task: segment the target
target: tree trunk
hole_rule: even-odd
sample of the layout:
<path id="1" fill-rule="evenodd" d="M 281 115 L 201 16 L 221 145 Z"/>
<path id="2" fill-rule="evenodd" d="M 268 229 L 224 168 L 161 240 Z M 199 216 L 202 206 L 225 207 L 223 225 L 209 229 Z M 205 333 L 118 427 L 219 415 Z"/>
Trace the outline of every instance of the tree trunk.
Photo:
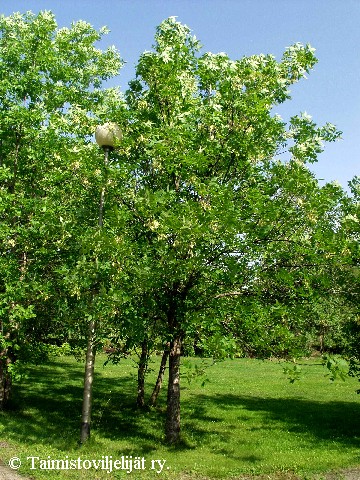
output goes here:
<path id="1" fill-rule="evenodd" d="M 142 408 L 145 404 L 145 375 L 147 370 L 148 364 L 148 343 L 147 339 L 144 339 L 141 345 L 142 351 L 141 349 L 141 354 L 139 362 L 138 371 L 138 389 L 137 402 L 137 406 Z"/>
<path id="2" fill-rule="evenodd" d="M 83 395 L 82 418 L 80 438 L 80 443 L 83 444 L 89 439 L 90 435 L 91 414 L 92 400 L 92 390 L 94 374 L 95 356 L 95 321 L 90 321 L 88 331 L 88 340 L 85 365 L 84 386 Z"/>
<path id="3" fill-rule="evenodd" d="M 166 440 L 168 444 L 174 444 L 178 442 L 180 438 L 180 370 L 181 348 L 181 339 L 178 335 L 171 343 L 169 362 L 169 378 L 167 402 L 167 413 L 165 430 Z"/>
<path id="4" fill-rule="evenodd" d="M 0 358 L 0 410 L 4 409 L 10 397 L 12 382 L 11 374 L 9 373 L 8 366 L 10 362 L 9 358 L 2 357 L 4 358 Z"/>
<path id="5" fill-rule="evenodd" d="M 169 346 L 168 344 L 166 348 L 164 351 L 162 356 L 158 375 L 155 386 L 149 401 L 149 405 L 151 406 L 155 406 L 157 402 L 158 396 L 161 389 L 164 376 L 167 362 L 169 355 Z"/>

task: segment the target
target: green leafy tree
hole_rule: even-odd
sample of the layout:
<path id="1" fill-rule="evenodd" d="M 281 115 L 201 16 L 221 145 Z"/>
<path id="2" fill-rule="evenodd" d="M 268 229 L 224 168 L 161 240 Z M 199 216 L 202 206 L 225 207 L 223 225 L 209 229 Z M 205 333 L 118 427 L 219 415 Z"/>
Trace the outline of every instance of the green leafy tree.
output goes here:
<path id="1" fill-rule="evenodd" d="M 215 326 L 223 320 L 230 304 L 228 300 L 248 296 L 251 292 L 266 296 L 269 303 L 276 302 L 276 285 L 287 285 L 287 296 L 297 289 L 305 290 L 312 270 L 324 264 L 334 245 L 335 230 L 332 219 L 342 190 L 333 184 L 321 188 L 305 164 L 314 162 L 323 148 L 323 142 L 336 140 L 340 135 L 331 123 L 319 128 L 307 114 L 292 117 L 288 126 L 273 111 L 274 106 L 290 98 L 289 86 L 305 76 L 316 62 L 312 47 L 297 44 L 287 49 L 279 63 L 272 55 L 257 55 L 233 61 L 225 54 L 200 53 L 200 45 L 187 27 L 170 17 L 157 28 L 154 48 L 140 57 L 135 78 L 126 94 L 129 118 L 124 137 L 130 139 L 126 154 L 128 169 L 127 187 L 118 198 L 119 207 L 131 216 L 131 227 L 127 231 L 136 246 L 132 271 L 134 279 L 149 296 L 155 299 L 160 321 L 163 344 L 170 344 L 166 436 L 168 443 L 178 442 L 180 433 L 180 359 L 184 340 L 205 331 L 222 331 Z M 281 154 L 286 149 L 290 154 L 289 160 L 282 159 Z"/>
<path id="2" fill-rule="evenodd" d="M 94 46 L 106 32 L 105 28 L 98 32 L 85 22 L 81 21 L 72 24 L 70 28 L 58 28 L 53 14 L 45 11 L 36 15 L 31 12 L 0 17 L 0 213 L 1 217 L 0 238 L 0 318 L 1 322 L 0 375 L 0 406 L 4 405 L 10 393 L 11 370 L 20 359 L 35 360 L 44 343 L 51 337 L 60 340 L 69 336 L 65 321 L 71 309 L 71 299 L 60 293 L 60 269 L 73 264 L 90 226 L 96 229 L 98 198 L 101 181 L 98 149 L 93 145 L 91 137 L 99 120 L 103 120 L 114 104 L 119 105 L 117 92 L 102 89 L 103 81 L 117 74 L 122 61 L 114 48 L 102 51 Z"/>
<path id="3" fill-rule="evenodd" d="M 346 339 L 346 343 L 342 353 L 346 358 L 350 359 L 350 374 L 360 379 L 360 350 L 359 346 L 360 334 L 360 313 L 359 309 L 360 287 L 360 200 L 360 179 L 357 175 L 349 182 L 350 194 L 343 203 L 343 214 L 341 224 L 341 232 L 346 241 L 343 256 L 344 261 L 334 273 L 340 295 L 351 312 L 344 328 L 344 336 Z"/>

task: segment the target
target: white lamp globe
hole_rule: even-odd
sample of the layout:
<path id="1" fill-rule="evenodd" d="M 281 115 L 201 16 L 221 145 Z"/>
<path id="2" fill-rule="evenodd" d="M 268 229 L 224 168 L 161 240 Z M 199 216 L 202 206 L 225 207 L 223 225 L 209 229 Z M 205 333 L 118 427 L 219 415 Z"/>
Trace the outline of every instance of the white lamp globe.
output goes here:
<path id="1" fill-rule="evenodd" d="M 107 122 L 106 124 L 100 125 L 96 128 L 95 134 L 95 138 L 97 143 L 100 147 L 113 149 L 116 145 L 117 146 L 122 139 L 122 133 L 119 127 L 116 123 L 111 122 Z"/>

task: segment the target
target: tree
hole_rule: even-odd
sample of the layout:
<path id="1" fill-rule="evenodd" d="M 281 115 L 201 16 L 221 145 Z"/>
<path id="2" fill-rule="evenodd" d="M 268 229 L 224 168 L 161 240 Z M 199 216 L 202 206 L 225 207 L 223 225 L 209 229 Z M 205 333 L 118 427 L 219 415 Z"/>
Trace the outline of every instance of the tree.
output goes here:
<path id="1" fill-rule="evenodd" d="M 360 329 L 359 312 L 360 278 L 360 225 L 360 179 L 357 175 L 349 182 L 350 194 L 344 200 L 342 207 L 342 213 L 340 233 L 344 239 L 343 258 L 343 262 L 334 273 L 339 295 L 351 310 L 351 314 L 345 327 L 346 347 L 343 352 L 348 358 L 353 357 L 353 370 L 360 380 L 360 351 L 359 347 Z"/>
<path id="2" fill-rule="evenodd" d="M 45 11 L 36 15 L 30 12 L 0 18 L 0 180 L 0 213 L 1 217 L 0 266 L 1 270 L 0 291 L 1 344 L 0 351 L 0 407 L 4 406 L 10 392 L 11 372 L 22 357 L 30 361 L 38 356 L 38 350 L 43 351 L 44 342 L 49 335 L 60 338 L 65 336 L 68 298 L 60 293 L 59 271 L 74 264 L 74 258 L 78 253 L 84 227 L 96 228 L 96 220 L 100 179 L 97 148 L 93 146 L 91 139 L 96 124 L 105 118 L 114 103 L 119 107 L 117 92 L 101 88 L 103 81 L 117 74 L 121 64 L 117 50 L 110 48 L 103 52 L 93 45 L 106 33 L 106 28 L 98 32 L 84 21 L 73 23 L 71 27 L 58 29 L 53 14 Z"/>
<path id="3" fill-rule="evenodd" d="M 290 98 L 288 87 L 304 77 L 317 61 L 310 46 L 294 45 L 286 50 L 280 63 L 269 55 L 259 55 L 231 61 L 226 54 L 200 54 L 200 45 L 188 28 L 170 17 L 157 28 L 154 48 L 140 57 L 134 81 L 130 82 L 126 97 L 130 121 L 124 134 L 131 142 L 126 152 L 128 167 L 127 189 L 117 196 L 119 207 L 131 216 L 131 227 L 127 231 L 136 246 L 132 271 L 147 297 L 152 297 L 156 303 L 163 342 L 170 344 L 166 436 L 168 443 L 177 443 L 180 433 L 180 361 L 183 342 L 187 336 L 196 334 L 201 325 L 217 325 L 222 321 L 232 299 L 269 289 L 267 301 L 272 301 L 271 275 L 277 275 L 278 281 L 288 285 L 289 292 L 306 287 L 311 271 L 327 262 L 334 244 L 333 216 L 342 190 L 332 184 L 321 188 L 306 166 L 307 162 L 314 162 L 323 148 L 323 142 L 336 140 L 340 135 L 332 124 L 318 127 L 307 114 L 294 116 L 287 127 L 280 117 L 272 113 L 274 106 Z M 290 152 L 290 159 L 280 160 L 283 150 Z"/>

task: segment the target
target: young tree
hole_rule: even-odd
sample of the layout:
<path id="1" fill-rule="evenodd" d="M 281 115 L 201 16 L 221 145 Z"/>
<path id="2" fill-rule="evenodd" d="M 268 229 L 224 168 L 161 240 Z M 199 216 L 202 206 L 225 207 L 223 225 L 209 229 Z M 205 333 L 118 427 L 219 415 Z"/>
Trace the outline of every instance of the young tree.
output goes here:
<path id="1" fill-rule="evenodd" d="M 79 252 L 79 238 L 83 239 L 85 227 L 96 229 L 101 162 L 97 149 L 91 142 L 96 123 L 103 120 L 115 98 L 118 110 L 119 105 L 117 93 L 102 89 L 103 81 L 117 74 L 122 63 L 117 52 L 113 47 L 103 52 L 94 46 L 106 32 L 106 28 L 98 32 L 85 22 L 81 21 L 72 24 L 70 28 L 57 28 L 55 17 L 45 10 L 37 15 L 30 12 L 0 18 L 0 211 L 1 218 L 0 265 L 1 270 L 0 289 L 0 407 L 3 407 L 9 395 L 10 372 L 19 356 L 31 360 L 35 345 L 40 345 L 50 330 L 60 338 L 64 333 L 63 321 L 66 317 L 66 298 L 59 294 L 59 269 L 65 265 L 74 265 L 74 258 Z"/>
<path id="2" fill-rule="evenodd" d="M 164 344 L 170 343 L 166 431 L 168 443 L 178 442 L 180 433 L 180 361 L 182 344 L 187 335 L 192 335 L 203 320 L 214 324 L 221 322 L 228 303 L 224 300 L 264 289 L 264 272 L 286 277 L 292 288 L 297 288 L 294 273 L 301 269 L 300 284 L 306 284 L 309 269 L 324 262 L 324 252 L 333 245 L 332 213 L 339 198 L 339 189 L 333 185 L 320 188 L 305 163 L 315 162 L 324 141 L 334 141 L 339 135 L 334 126 L 317 127 L 308 114 L 294 116 L 287 127 L 280 117 L 273 114 L 273 107 L 290 98 L 288 87 L 304 77 L 316 62 L 312 47 L 297 44 L 287 49 L 279 63 L 271 55 L 259 55 L 231 61 L 226 54 L 200 54 L 200 45 L 187 27 L 170 17 L 157 28 L 154 48 L 140 57 L 134 80 L 126 94 L 130 120 L 125 135 L 133 142 L 127 152 L 129 187 L 118 200 L 120 206 L 132 215 L 132 227 L 126 233 L 136 239 L 136 271 L 146 292 L 154 294 L 158 311 L 165 320 L 160 330 Z M 291 153 L 287 162 L 279 156 L 284 149 Z M 211 311 L 223 312 L 219 317 L 211 316 Z M 198 315 L 202 311 L 207 311 L 208 315 Z"/>

